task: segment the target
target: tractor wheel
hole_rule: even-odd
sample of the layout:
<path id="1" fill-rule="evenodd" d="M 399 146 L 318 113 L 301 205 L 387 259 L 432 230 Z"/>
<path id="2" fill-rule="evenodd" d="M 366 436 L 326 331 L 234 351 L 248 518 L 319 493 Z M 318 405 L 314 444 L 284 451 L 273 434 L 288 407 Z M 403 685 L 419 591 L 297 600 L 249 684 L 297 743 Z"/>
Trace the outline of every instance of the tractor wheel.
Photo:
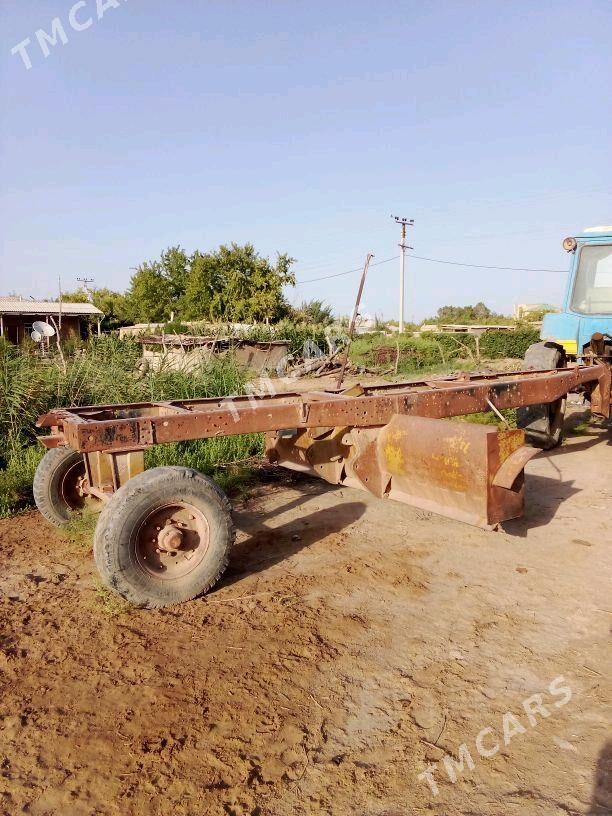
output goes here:
<path id="1" fill-rule="evenodd" d="M 101 513 L 94 536 L 94 558 L 104 584 L 135 606 L 150 608 L 163 607 L 192 599 L 208 591 L 220 578 L 227 566 L 234 535 L 230 504 L 226 496 L 212 480 L 195 470 L 186 467 L 166 466 L 148 470 L 132 478 L 113 495 Z"/>
<path id="2" fill-rule="evenodd" d="M 67 447 L 58 447 L 47 452 L 37 467 L 33 482 L 33 492 L 36 505 L 41 514 L 54 525 L 60 527 L 66 525 L 75 514 L 88 511 L 97 512 L 101 509 L 101 501 L 87 495 L 87 483 L 85 465 L 83 455 Z"/>
<path id="3" fill-rule="evenodd" d="M 547 450 L 558 446 L 561 442 L 563 434 L 563 425 L 566 407 L 566 398 L 564 397 L 552 403 L 520 407 L 517 412 L 517 426 L 525 430 L 526 439 L 534 446 Z M 565 366 L 565 355 L 559 348 L 551 344 L 541 342 L 530 346 L 525 355 L 525 370 L 545 370 L 561 368 Z"/>

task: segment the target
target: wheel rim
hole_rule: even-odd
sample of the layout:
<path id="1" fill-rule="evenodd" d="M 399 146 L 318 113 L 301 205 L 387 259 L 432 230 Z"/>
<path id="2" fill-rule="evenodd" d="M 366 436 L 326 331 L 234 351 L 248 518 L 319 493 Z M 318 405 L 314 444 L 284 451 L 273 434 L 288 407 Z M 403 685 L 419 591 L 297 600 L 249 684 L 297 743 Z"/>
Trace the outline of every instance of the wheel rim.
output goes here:
<path id="1" fill-rule="evenodd" d="M 197 568 L 205 557 L 209 547 L 210 539 L 209 524 L 203 512 L 193 505 L 179 502 L 156 508 L 147 514 L 136 531 L 133 540 L 133 547 L 137 563 L 144 571 L 160 580 L 173 580 L 183 578 Z"/>
<path id="2" fill-rule="evenodd" d="M 94 505 L 100 504 L 98 500 L 88 494 L 88 489 L 89 483 L 86 476 L 85 465 L 81 459 L 68 468 L 60 480 L 59 491 L 62 500 L 70 511 L 75 512 L 81 512 L 89 509 L 93 509 Z"/>

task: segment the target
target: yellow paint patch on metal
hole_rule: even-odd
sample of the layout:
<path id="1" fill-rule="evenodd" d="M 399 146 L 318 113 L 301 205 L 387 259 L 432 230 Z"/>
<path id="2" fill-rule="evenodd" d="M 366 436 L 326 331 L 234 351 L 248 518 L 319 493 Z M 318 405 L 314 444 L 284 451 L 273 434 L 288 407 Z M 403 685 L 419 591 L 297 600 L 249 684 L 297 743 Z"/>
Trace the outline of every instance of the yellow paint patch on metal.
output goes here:
<path id="1" fill-rule="evenodd" d="M 432 463 L 438 466 L 431 469 L 431 480 L 444 487 L 460 492 L 466 492 L 468 488 L 468 483 L 466 470 L 462 466 L 462 458 L 452 454 L 434 454 L 431 458 Z"/>
<path id="2" fill-rule="evenodd" d="M 470 442 L 462 435 L 456 435 L 448 438 L 448 445 L 450 450 L 462 454 L 467 454 L 470 448 Z"/>
<path id="3" fill-rule="evenodd" d="M 406 474 L 406 465 L 404 452 L 402 445 L 405 440 L 405 433 L 399 430 L 392 430 L 388 432 L 384 447 L 384 455 L 386 467 L 389 473 L 399 476 Z"/>
<path id="4" fill-rule="evenodd" d="M 384 446 L 384 452 L 387 469 L 392 475 L 404 475 L 404 455 L 402 449 L 397 445 L 389 443 Z"/>
<path id="5" fill-rule="evenodd" d="M 465 467 L 471 446 L 470 442 L 462 432 L 444 437 L 444 445 L 446 452 L 431 455 L 432 464 L 438 465 L 432 468 L 432 480 L 444 487 L 463 493 L 467 492 L 469 485 L 468 469 Z"/>
<path id="6" fill-rule="evenodd" d="M 559 343 L 564 349 L 567 353 L 572 354 L 577 354 L 578 348 L 577 341 L 573 340 L 568 340 L 564 341 L 558 341 Z"/>
<path id="7" fill-rule="evenodd" d="M 500 463 L 502 463 L 516 450 L 524 444 L 524 434 L 519 431 L 513 430 L 508 431 L 499 431 L 498 434 L 499 453 Z"/>
<path id="8" fill-rule="evenodd" d="M 441 487 L 465 493 L 469 487 L 469 468 L 464 467 L 466 460 L 469 456 L 471 443 L 462 432 L 440 438 L 438 449 L 442 448 L 442 452 L 431 453 L 423 459 L 424 450 L 420 449 L 417 440 L 410 440 L 409 435 L 402 429 L 390 429 L 387 433 L 383 447 L 384 467 L 392 476 L 426 478 Z M 415 444 L 419 452 L 410 453 Z"/>

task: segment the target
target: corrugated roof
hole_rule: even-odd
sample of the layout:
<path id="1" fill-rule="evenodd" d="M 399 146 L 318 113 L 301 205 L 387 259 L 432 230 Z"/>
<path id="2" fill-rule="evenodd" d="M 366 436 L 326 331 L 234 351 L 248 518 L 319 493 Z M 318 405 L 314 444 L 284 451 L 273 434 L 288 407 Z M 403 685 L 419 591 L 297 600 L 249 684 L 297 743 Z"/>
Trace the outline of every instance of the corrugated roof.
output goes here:
<path id="1" fill-rule="evenodd" d="M 0 297 L 0 313 L 9 314 L 50 315 L 59 315 L 60 309 L 60 302 L 38 301 L 21 299 L 17 299 L 13 297 Z M 61 307 L 62 314 L 74 316 L 97 315 L 104 315 L 101 311 L 91 303 L 78 303 L 62 302 Z"/>

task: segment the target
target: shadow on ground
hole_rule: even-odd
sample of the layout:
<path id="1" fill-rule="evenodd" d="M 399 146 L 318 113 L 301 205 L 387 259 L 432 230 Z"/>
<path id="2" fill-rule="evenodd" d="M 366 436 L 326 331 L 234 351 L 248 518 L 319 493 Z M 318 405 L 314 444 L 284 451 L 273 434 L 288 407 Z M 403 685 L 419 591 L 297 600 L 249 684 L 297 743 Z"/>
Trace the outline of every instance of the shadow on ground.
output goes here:
<path id="1" fill-rule="evenodd" d="M 526 474 L 525 511 L 523 516 L 503 523 L 503 529 L 509 535 L 519 537 L 526 537 L 528 530 L 546 525 L 553 519 L 560 507 L 566 500 L 580 491 L 573 485 L 575 481 L 530 474 Z"/>
<path id="2" fill-rule="evenodd" d="M 303 492 L 294 499 L 265 514 L 253 514 L 247 507 L 233 514 L 237 528 L 247 534 L 247 538 L 236 545 L 232 550 L 229 567 L 225 578 L 218 586 L 227 586 L 244 577 L 264 570 L 288 558 L 328 536 L 341 532 L 363 516 L 366 506 L 364 502 L 339 500 L 335 506 L 319 509 L 303 514 L 298 510 L 306 503 L 321 494 L 337 490 L 324 483 L 320 483 L 310 479 L 298 479 L 296 487 Z M 278 525 L 270 524 L 271 520 L 289 513 L 288 522 Z"/>
<path id="3" fill-rule="evenodd" d="M 592 801 L 588 812 L 589 816 L 602 816 L 605 814 L 612 814 L 612 741 L 608 741 L 604 745 L 598 757 L 594 780 L 594 784 Z"/>

